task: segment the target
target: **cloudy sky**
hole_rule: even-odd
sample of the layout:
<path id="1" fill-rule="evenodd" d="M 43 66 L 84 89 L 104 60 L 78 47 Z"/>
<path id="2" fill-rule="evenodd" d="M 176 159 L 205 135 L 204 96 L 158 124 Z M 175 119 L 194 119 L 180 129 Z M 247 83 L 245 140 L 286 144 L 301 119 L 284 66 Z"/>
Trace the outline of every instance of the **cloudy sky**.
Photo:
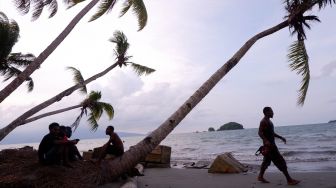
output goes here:
<path id="1" fill-rule="evenodd" d="M 188 0 L 154 1 L 144 0 L 149 16 L 147 26 L 139 33 L 135 16 L 130 12 L 123 17 L 119 18 L 121 0 L 110 13 L 93 22 L 87 22 L 95 10 L 86 15 L 65 40 L 32 76 L 35 84 L 34 92 L 28 93 L 24 84 L 0 105 L 0 129 L 28 110 L 73 85 L 72 74 L 64 68 L 70 65 L 81 70 L 83 76 L 87 78 L 103 70 L 116 61 L 113 53 L 114 45 L 108 41 L 116 30 L 121 30 L 126 34 L 131 45 L 129 51 L 133 62 L 154 68 L 156 72 L 151 75 L 139 77 L 129 68 L 117 68 L 101 78 L 89 84 L 88 89 L 102 92 L 102 101 L 111 103 L 115 110 L 115 118 L 109 122 L 105 116 L 99 121 L 101 130 L 111 123 L 118 131 L 142 133 L 147 133 L 160 125 L 252 36 L 281 22 L 286 14 L 281 0 L 240 0 L 230 1 L 216 0 L 202 1 Z M 264 106 L 272 106 L 275 112 L 274 122 L 276 126 L 281 126 L 320 123 L 336 118 L 336 90 L 335 86 L 336 70 L 336 57 L 335 53 L 336 41 L 335 11 L 329 7 L 320 12 L 314 11 L 323 23 L 312 23 L 312 30 L 307 32 L 308 40 L 306 44 L 310 59 L 311 81 L 305 105 L 301 107 L 296 105 L 301 77 L 290 71 L 286 55 L 290 44 L 295 40 L 287 28 L 263 39 L 256 43 L 233 70 L 223 79 L 180 124 L 174 132 L 189 132 L 206 130 L 211 126 L 216 128 L 225 123 L 233 121 L 243 124 L 245 128 L 257 128 L 259 124 Z M 0 0 L 0 8 L 9 18 L 17 21 L 20 27 L 20 39 L 11 52 L 29 52 L 38 55 L 65 27 L 70 21 L 87 3 L 82 3 L 68 10 L 60 3 L 59 11 L 54 18 L 48 19 L 47 10 L 36 22 L 31 22 L 30 15 L 20 15 L 11 1 Z M 9 135 L 7 139 L 14 138 L 18 135 L 30 137 L 40 137 L 47 132 L 47 125 L 51 122 L 56 121 L 65 125 L 70 125 L 79 113 L 79 109 L 36 121 L 18 128 Z M 78 104 L 85 96 L 77 92 L 41 112 L 45 112 Z M 85 116 L 81 123 L 80 134 L 90 134 Z M 9 82 L 0 83 L 1 89 Z"/>

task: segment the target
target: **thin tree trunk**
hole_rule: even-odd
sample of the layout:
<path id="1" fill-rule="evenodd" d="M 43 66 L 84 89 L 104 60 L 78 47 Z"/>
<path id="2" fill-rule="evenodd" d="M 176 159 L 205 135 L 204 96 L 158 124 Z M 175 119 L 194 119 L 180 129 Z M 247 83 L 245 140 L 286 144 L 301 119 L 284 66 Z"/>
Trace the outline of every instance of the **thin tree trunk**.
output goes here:
<path id="1" fill-rule="evenodd" d="M 51 44 L 31 63 L 27 67 L 24 71 L 20 74 L 10 83 L 3 89 L 0 92 L 0 103 L 6 98 L 24 82 L 32 73 L 40 67 L 40 66 L 55 49 L 57 48 L 73 29 L 76 25 L 99 1 L 100 0 L 93 0 L 77 14 L 68 25 Z"/>
<path id="2" fill-rule="evenodd" d="M 81 107 L 83 106 L 80 104 L 78 105 L 77 105 L 65 108 L 58 110 L 53 111 L 42 114 L 31 118 L 29 118 L 22 122 L 20 125 L 26 124 L 37 120 L 45 117 L 61 113 L 71 110 Z"/>
<path id="3" fill-rule="evenodd" d="M 102 169 L 101 174 L 105 181 L 109 181 L 114 179 L 126 171 L 132 168 L 158 145 L 186 116 L 211 90 L 240 60 L 246 53 L 255 43 L 255 42 L 264 37 L 274 33 L 288 26 L 289 24 L 288 20 L 287 20 L 279 24 L 256 35 L 247 41 L 233 56 L 230 60 L 229 60 L 206 81 L 184 104 L 164 122 L 155 130 L 148 136 L 122 155 L 120 159 L 110 161 L 106 161 L 101 165 Z"/>
<path id="4" fill-rule="evenodd" d="M 75 85 L 67 89 L 55 96 L 47 100 L 32 108 L 23 114 L 8 125 L 0 130 L 0 141 L 1 141 L 13 130 L 17 127 L 21 125 L 25 120 L 41 110 L 56 102 L 60 101 L 62 98 L 71 94 L 76 90 L 89 83 L 101 77 L 117 66 L 119 63 L 117 62 L 103 71 L 91 77 L 83 82 L 83 83 Z"/>

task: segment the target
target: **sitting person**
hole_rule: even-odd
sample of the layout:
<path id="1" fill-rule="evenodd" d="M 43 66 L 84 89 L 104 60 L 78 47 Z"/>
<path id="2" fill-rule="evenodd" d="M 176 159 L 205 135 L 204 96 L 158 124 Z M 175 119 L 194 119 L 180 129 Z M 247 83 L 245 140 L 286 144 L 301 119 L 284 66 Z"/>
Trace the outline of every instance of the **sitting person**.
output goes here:
<path id="1" fill-rule="evenodd" d="M 124 148 L 123 143 L 120 138 L 114 131 L 114 127 L 112 126 L 108 126 L 106 129 L 106 135 L 109 135 L 110 137 L 107 143 L 102 147 L 100 155 L 98 159 L 98 163 L 100 163 L 103 158 L 105 158 L 106 154 L 111 154 L 117 157 L 123 155 L 124 151 Z"/>
<path id="2" fill-rule="evenodd" d="M 69 147 L 69 156 L 68 156 L 71 161 L 81 160 L 83 159 L 76 145 L 79 141 L 79 139 L 73 139 L 75 140 L 70 140 L 75 144 L 70 144 Z M 60 126 L 60 137 L 65 141 L 69 141 L 70 136 L 71 138 L 72 132 L 71 127 Z"/>
<path id="3" fill-rule="evenodd" d="M 38 151 L 38 155 L 40 163 L 45 164 L 62 164 L 67 167 L 72 167 L 68 162 L 68 158 L 69 146 L 76 144 L 77 144 L 77 141 L 71 141 L 60 138 L 60 128 L 59 124 L 54 122 L 49 125 L 49 133 L 43 137 L 43 138 L 39 145 Z"/>

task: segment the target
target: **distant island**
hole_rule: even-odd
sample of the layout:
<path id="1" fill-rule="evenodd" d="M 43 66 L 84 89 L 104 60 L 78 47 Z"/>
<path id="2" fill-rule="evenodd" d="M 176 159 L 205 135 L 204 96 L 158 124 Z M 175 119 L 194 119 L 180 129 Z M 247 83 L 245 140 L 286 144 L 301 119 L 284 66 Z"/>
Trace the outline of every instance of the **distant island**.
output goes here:
<path id="1" fill-rule="evenodd" d="M 217 129 L 217 131 L 233 130 L 244 129 L 243 127 L 244 126 L 236 122 L 230 122 L 228 123 L 227 123 L 219 127 L 221 128 Z M 208 130 L 208 132 L 213 132 L 216 130 L 212 127 L 211 126 Z"/>
<path id="2" fill-rule="evenodd" d="M 336 120 L 331 120 L 327 123 L 336 123 Z"/>

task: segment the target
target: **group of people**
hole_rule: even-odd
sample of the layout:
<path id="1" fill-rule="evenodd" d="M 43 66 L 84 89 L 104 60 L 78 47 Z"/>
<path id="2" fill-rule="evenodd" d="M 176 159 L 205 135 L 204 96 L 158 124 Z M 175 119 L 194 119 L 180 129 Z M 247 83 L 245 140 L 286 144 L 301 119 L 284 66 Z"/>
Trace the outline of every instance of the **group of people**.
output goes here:
<path id="1" fill-rule="evenodd" d="M 45 135 L 40 144 L 38 152 L 40 162 L 44 164 L 51 164 L 60 163 L 65 166 L 70 167 L 69 160 L 81 160 L 82 158 L 76 146 L 79 140 L 80 139 L 69 140 L 72 132 L 70 127 L 59 126 L 58 122 L 49 124 L 49 134 Z M 288 185 L 297 185 L 300 181 L 293 179 L 288 172 L 286 162 L 280 153 L 275 142 L 275 138 L 279 138 L 286 144 L 286 139 L 274 132 L 274 125 L 270 119 L 273 118 L 274 113 L 271 107 L 264 107 L 263 112 L 264 116 L 260 123 L 259 129 L 258 133 L 263 142 L 262 150 L 261 152 L 264 157 L 257 180 L 263 183 L 270 183 L 264 177 L 264 173 L 272 161 L 278 169 L 285 175 Z M 119 136 L 114 131 L 114 126 L 108 126 L 105 133 L 110 137 L 107 143 L 103 145 L 97 162 L 100 163 L 103 158 L 108 154 L 119 156 L 123 155 L 124 151 L 123 143 Z"/>
<path id="2" fill-rule="evenodd" d="M 49 125 L 49 134 L 45 135 L 39 145 L 38 151 L 38 155 L 40 163 L 47 165 L 56 164 L 62 165 L 66 167 L 72 168 L 69 161 L 75 161 L 83 159 L 76 145 L 79 141 L 79 139 L 74 139 L 72 140 L 68 139 L 72 136 L 72 131 L 71 127 L 60 126 L 59 124 L 54 122 Z M 124 152 L 124 148 L 123 143 L 118 135 L 114 131 L 114 127 L 109 125 L 106 129 L 106 135 L 110 135 L 110 138 L 106 144 L 104 144 L 102 148 L 98 158 L 99 164 L 103 158 L 105 158 L 106 154 L 110 154 L 116 156 L 121 156 Z"/>

